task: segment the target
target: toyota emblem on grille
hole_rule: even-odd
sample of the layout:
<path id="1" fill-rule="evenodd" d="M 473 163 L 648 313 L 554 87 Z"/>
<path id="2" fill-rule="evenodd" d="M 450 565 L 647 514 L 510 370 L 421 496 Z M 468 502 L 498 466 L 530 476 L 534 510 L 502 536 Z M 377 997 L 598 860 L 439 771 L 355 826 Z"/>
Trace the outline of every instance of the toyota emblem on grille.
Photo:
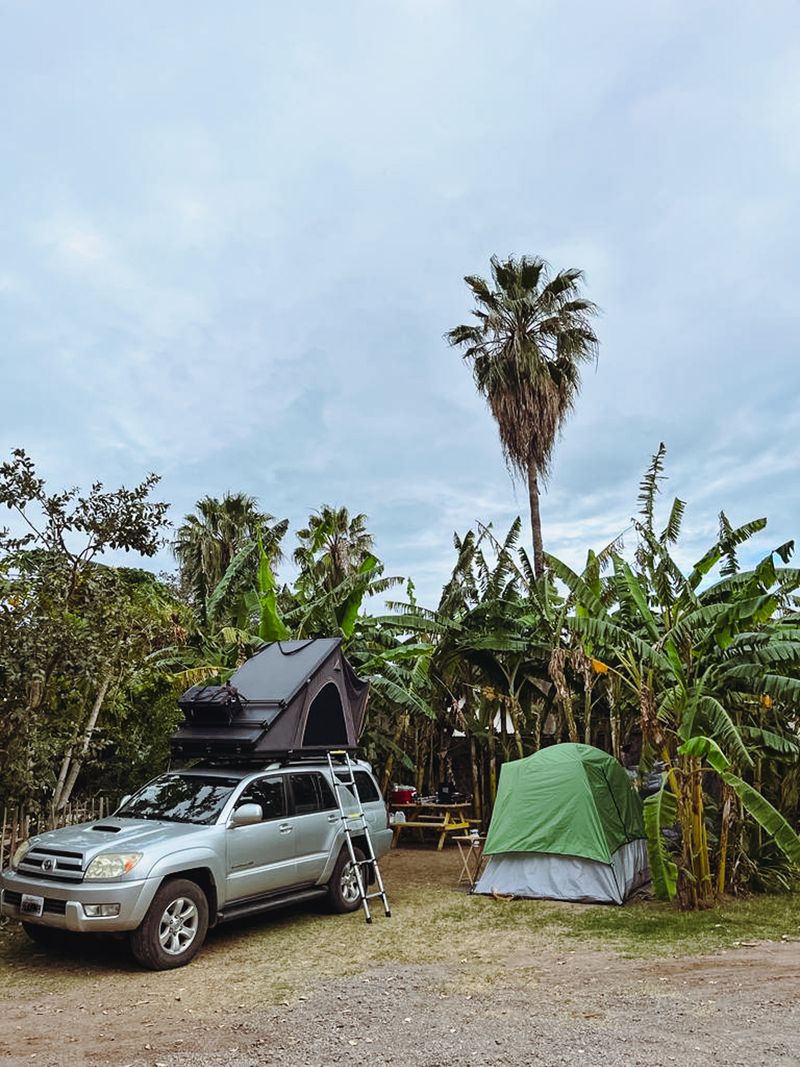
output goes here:
<path id="1" fill-rule="evenodd" d="M 46 871 L 50 871 L 54 869 L 55 864 L 53 860 L 49 858 L 47 858 L 42 861 L 42 870 Z"/>

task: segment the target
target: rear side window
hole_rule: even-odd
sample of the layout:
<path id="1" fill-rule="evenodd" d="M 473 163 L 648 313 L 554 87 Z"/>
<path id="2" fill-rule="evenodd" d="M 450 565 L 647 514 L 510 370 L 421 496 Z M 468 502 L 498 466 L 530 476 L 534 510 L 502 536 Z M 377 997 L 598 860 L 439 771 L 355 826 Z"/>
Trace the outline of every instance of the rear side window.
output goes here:
<path id="1" fill-rule="evenodd" d="M 359 795 L 360 799 L 363 803 L 381 800 L 380 793 L 371 776 L 365 771 L 356 770 L 353 775 Z M 344 782 L 348 779 L 348 775 L 346 771 L 340 772 L 336 771 L 339 780 Z"/>
<path id="2" fill-rule="evenodd" d="M 321 775 L 315 775 L 320 793 L 321 810 L 329 810 L 337 807 L 337 803 L 333 793 L 333 790 L 327 779 Z"/>
<path id="3" fill-rule="evenodd" d="M 292 774 L 290 778 L 293 797 L 295 814 L 304 814 L 320 810 L 319 796 L 315 780 L 316 775 L 308 774 Z"/>

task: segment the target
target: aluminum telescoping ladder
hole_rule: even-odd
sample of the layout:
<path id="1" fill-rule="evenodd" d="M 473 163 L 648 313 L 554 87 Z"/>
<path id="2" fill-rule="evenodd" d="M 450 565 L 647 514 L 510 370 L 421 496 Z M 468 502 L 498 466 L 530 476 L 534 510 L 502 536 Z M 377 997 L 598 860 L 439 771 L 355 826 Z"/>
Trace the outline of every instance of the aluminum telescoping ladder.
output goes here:
<path id="1" fill-rule="evenodd" d="M 355 778 L 355 770 L 348 751 L 328 751 L 327 758 L 343 830 L 367 924 L 372 923 L 372 918 L 369 901 L 377 898 L 381 899 L 386 917 L 391 917 L 391 912 L 383 881 L 369 831 L 369 823 L 363 808 Z M 362 860 L 357 859 L 352 837 L 354 832 L 363 840 L 367 857 Z M 358 810 L 347 812 L 344 804 L 350 798 L 342 795 L 342 790 L 349 790 L 355 799 Z M 372 867 L 377 888 L 375 892 L 369 892 L 369 872 Z M 339 778 L 334 757 L 339 759 L 338 769 L 340 774 L 343 769 L 348 777 Z"/>

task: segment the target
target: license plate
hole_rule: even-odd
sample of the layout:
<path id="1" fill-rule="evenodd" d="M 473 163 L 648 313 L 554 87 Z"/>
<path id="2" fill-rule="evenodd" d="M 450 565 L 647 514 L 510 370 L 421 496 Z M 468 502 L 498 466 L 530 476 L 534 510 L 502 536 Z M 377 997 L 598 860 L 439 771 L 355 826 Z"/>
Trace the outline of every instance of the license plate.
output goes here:
<path id="1" fill-rule="evenodd" d="M 43 912 L 44 901 L 44 897 L 35 895 L 22 894 L 20 906 L 20 912 L 27 915 L 41 916 Z"/>

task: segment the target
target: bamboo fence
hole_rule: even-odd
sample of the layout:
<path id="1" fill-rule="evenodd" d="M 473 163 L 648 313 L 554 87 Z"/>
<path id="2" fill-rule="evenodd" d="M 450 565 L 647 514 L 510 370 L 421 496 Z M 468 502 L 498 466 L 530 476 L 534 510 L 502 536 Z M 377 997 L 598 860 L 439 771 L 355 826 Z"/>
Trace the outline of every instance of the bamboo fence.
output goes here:
<path id="1" fill-rule="evenodd" d="M 9 863 L 18 845 L 32 834 L 69 825 L 101 819 L 114 810 L 115 805 L 110 804 L 107 798 L 99 796 L 72 801 L 60 810 L 32 810 L 21 804 L 5 804 L 2 809 L 2 821 L 0 825 L 0 870 L 4 869 Z"/>

